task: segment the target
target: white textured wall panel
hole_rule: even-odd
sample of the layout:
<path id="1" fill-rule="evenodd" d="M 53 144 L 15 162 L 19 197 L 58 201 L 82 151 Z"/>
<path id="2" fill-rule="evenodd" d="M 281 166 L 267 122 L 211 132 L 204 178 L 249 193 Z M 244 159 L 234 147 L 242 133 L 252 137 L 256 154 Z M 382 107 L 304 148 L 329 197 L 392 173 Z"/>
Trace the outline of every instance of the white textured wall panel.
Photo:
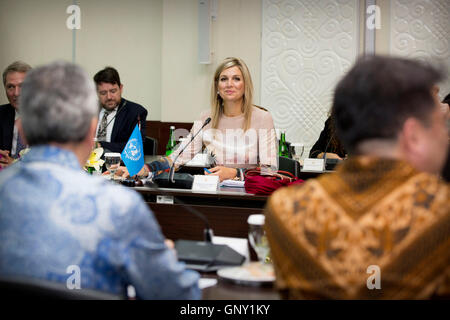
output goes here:
<path id="1" fill-rule="evenodd" d="M 391 0 L 391 11 L 390 50 L 392 54 L 423 59 L 432 59 L 439 58 L 449 69 L 450 63 L 450 0 Z M 441 98 L 450 92 L 450 80 L 447 81 L 441 85 Z"/>
<path id="2" fill-rule="evenodd" d="M 286 136 L 289 142 L 302 142 L 306 145 L 305 155 L 317 139 L 322 129 L 332 102 L 333 90 L 338 80 L 357 58 L 359 41 L 358 0 L 263 0 L 262 68 L 261 99 L 261 105 L 270 110 L 275 122 L 275 127 L 287 130 Z"/>

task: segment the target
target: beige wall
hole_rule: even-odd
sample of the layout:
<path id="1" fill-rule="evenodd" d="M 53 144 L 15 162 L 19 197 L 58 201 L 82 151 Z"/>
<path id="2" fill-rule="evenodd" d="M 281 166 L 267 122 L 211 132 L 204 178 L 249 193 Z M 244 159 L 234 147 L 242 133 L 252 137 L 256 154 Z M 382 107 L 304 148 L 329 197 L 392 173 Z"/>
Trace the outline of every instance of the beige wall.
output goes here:
<path id="1" fill-rule="evenodd" d="M 159 120 L 161 116 L 161 48 L 162 26 L 162 0 L 132 0 L 128 1 L 112 0 L 78 0 L 77 2 L 81 9 L 81 30 L 76 30 L 76 61 L 92 76 L 99 70 L 107 65 L 117 67 L 124 85 L 124 97 L 139 103 L 149 110 L 149 120 Z M 67 29 L 66 21 L 69 16 L 65 9 L 74 2 L 70 0 L 0 0 L 0 65 L 1 71 L 14 60 L 21 59 L 35 66 L 59 59 L 72 61 L 72 30 Z M 5 94 L 0 93 L 0 104 L 7 103 Z"/>
<path id="2" fill-rule="evenodd" d="M 148 120 L 191 122 L 198 118 L 200 111 L 209 108 L 209 99 L 211 80 L 215 68 L 222 59 L 229 56 L 239 56 L 246 61 L 251 71 L 255 86 L 255 103 L 260 103 L 261 0 L 219 0 L 218 15 L 212 26 L 212 49 L 214 54 L 210 65 L 202 65 L 198 63 L 197 52 L 198 30 L 198 0 L 78 0 L 77 4 L 81 7 L 81 30 L 76 30 L 76 62 L 83 66 L 91 76 L 108 64 L 117 68 L 124 84 L 124 97 L 139 103 L 149 110 Z M 65 9 L 74 2 L 70 0 L 0 0 L 0 66 L 2 70 L 14 60 L 21 59 L 35 66 L 59 59 L 72 61 L 72 30 L 67 30 L 66 21 L 69 16 Z M 1 92 L 0 103 L 7 103 L 6 96 Z"/>
<path id="3" fill-rule="evenodd" d="M 77 0 L 82 12 L 82 29 L 77 31 L 76 40 L 77 44 L 76 59 L 92 76 L 99 70 L 108 65 L 115 67 L 120 73 L 121 81 L 124 86 L 123 97 L 143 105 L 149 112 L 147 120 L 159 120 L 161 116 L 161 70 L 162 0 L 136 0 L 128 1 L 106 0 Z"/>
<path id="4" fill-rule="evenodd" d="M 377 29 L 375 39 L 376 43 L 375 45 L 377 54 L 390 54 L 390 29 L 391 31 L 390 24 L 390 0 L 377 0 L 376 3 L 380 8 L 381 13 L 381 27 L 378 31 Z"/>
<path id="5" fill-rule="evenodd" d="M 0 67 L 2 72 L 7 65 L 16 60 L 23 60 L 32 65 L 47 63 L 55 59 L 60 59 L 71 60 L 72 54 L 72 31 L 68 30 L 66 26 L 66 20 L 68 16 L 65 12 L 68 5 L 72 4 L 71 0 L 62 1 L 48 0 L 18 0 L 14 1 L 0 0 Z M 4 103 L 7 101 L 3 92 L 0 96 L 0 103 Z"/>
<path id="6" fill-rule="evenodd" d="M 161 79 L 162 87 L 162 96 L 161 121 L 188 122 L 195 120 L 201 110 L 208 107 L 208 77 L 211 72 L 211 66 L 198 64 L 197 60 L 197 22 L 198 12 L 196 0 L 163 0 L 162 57 L 162 75 Z"/>
<path id="7" fill-rule="evenodd" d="M 162 80 L 162 121 L 191 122 L 197 119 L 201 111 L 210 108 L 210 91 L 214 70 L 224 57 L 237 56 L 243 59 L 247 63 L 251 73 L 255 88 L 255 103 L 259 104 L 260 98 L 261 31 L 261 0 L 219 0 L 216 20 L 212 24 L 212 63 L 208 65 L 198 64 L 198 30 L 198 13 L 197 0 L 163 0 L 163 7 Z"/>
<path id="8" fill-rule="evenodd" d="M 255 103 L 260 105 L 261 87 L 261 64 L 262 0 L 218 0 L 217 18 L 212 24 L 212 63 L 208 65 L 198 64 L 197 52 L 198 32 L 198 0 L 78 0 L 81 10 L 81 30 L 76 31 L 76 62 L 82 65 L 91 76 L 106 65 L 111 65 L 119 69 L 124 87 L 124 97 L 139 103 L 149 110 L 149 120 L 191 122 L 198 118 L 200 111 L 209 108 L 210 88 L 214 70 L 223 58 L 230 56 L 242 57 L 248 63 L 255 87 Z M 72 31 L 66 28 L 67 13 L 66 8 L 74 2 L 70 0 L 0 0 L 0 69 L 4 69 L 12 61 L 21 59 L 34 66 L 58 59 L 72 60 Z M 382 11 L 382 29 L 376 32 L 376 53 L 389 53 L 390 0 L 376 0 Z M 361 28 L 359 54 L 363 52 L 364 4 L 361 0 L 360 23 Z M 0 105 L 7 102 L 5 94 L 0 92 Z"/>

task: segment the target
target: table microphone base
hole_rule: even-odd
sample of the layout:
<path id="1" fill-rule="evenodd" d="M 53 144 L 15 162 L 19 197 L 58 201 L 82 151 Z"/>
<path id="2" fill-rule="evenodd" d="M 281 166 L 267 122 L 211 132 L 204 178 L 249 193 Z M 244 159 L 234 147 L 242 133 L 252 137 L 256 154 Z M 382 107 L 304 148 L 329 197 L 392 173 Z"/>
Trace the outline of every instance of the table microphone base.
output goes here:
<path id="1" fill-rule="evenodd" d="M 174 176 L 174 183 L 172 183 L 169 179 L 169 173 L 165 172 L 153 178 L 153 182 L 157 184 L 159 188 L 168 188 L 187 189 L 191 189 L 193 184 L 194 178 L 191 174 L 185 173 L 175 173 Z"/>
<path id="2" fill-rule="evenodd" d="M 325 162 L 325 169 L 328 170 L 334 170 L 337 165 L 343 161 L 344 160 L 336 159 L 329 159 L 327 158 Z"/>
<path id="3" fill-rule="evenodd" d="M 175 248 L 177 252 L 178 259 L 186 263 L 186 268 L 202 271 L 215 271 L 221 268 L 229 266 L 237 266 L 242 265 L 245 260 L 245 257 L 226 245 L 213 244 L 213 243 L 201 241 L 177 240 L 175 243 Z"/>

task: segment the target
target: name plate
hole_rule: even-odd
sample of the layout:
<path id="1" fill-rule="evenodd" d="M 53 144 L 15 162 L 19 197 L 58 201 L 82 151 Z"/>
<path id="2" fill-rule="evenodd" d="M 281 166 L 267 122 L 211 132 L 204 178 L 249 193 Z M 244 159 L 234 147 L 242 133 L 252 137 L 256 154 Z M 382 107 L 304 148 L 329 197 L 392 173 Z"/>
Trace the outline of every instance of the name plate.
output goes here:
<path id="1" fill-rule="evenodd" d="M 157 202 L 159 204 L 174 204 L 174 200 L 173 196 L 171 196 L 157 195 L 156 203 Z"/>
<path id="2" fill-rule="evenodd" d="M 194 175 L 194 179 L 192 187 L 193 192 L 194 191 L 217 191 L 219 183 L 219 176 L 213 175 Z"/>
<path id="3" fill-rule="evenodd" d="M 324 159 L 306 158 L 304 161 L 302 171 L 324 171 Z"/>

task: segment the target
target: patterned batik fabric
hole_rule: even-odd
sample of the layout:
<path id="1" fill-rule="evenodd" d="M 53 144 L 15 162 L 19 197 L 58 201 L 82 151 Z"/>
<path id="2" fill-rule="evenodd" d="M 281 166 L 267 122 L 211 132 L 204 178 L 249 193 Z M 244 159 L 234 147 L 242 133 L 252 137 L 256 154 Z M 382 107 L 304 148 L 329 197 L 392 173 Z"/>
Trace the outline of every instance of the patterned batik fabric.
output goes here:
<path id="1" fill-rule="evenodd" d="M 138 299 L 198 299 L 202 296 L 198 285 L 199 273 L 185 269 L 183 264 L 178 262 L 174 253 L 165 244 L 165 239 L 153 214 L 139 194 L 132 190 L 112 183 L 101 177 L 92 176 L 83 171 L 75 155 L 71 151 L 49 146 L 33 146 L 30 151 L 18 162 L 0 172 L 0 276 L 25 276 L 64 283 L 73 280 L 74 274 L 66 271 L 79 268 L 80 282 L 81 288 L 100 290 L 115 294 L 121 294 L 128 285 L 134 285 Z"/>
<path id="2" fill-rule="evenodd" d="M 347 160 L 333 174 L 325 174 L 316 179 L 308 180 L 304 185 L 282 188 L 273 194 L 266 207 L 266 225 L 278 286 L 285 298 L 380 299 L 395 299 L 426 298 L 449 294 L 450 254 L 450 187 L 437 176 L 417 171 L 405 162 L 361 157 Z M 381 282 L 376 285 L 376 275 Z"/>

